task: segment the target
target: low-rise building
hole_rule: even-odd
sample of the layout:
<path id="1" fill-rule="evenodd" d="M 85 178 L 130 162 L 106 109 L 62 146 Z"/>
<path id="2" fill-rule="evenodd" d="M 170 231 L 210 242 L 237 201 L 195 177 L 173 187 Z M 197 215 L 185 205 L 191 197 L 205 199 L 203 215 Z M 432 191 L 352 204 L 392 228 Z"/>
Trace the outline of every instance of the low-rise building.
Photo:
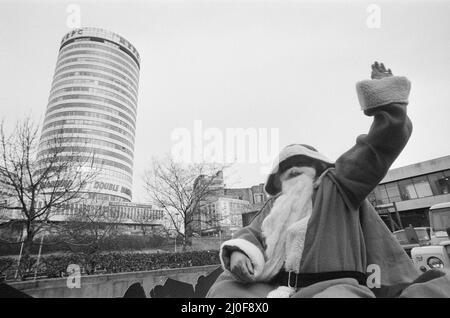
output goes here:
<path id="1" fill-rule="evenodd" d="M 146 234 L 162 228 L 164 225 L 164 212 L 160 209 L 148 204 L 115 201 L 111 202 L 105 201 L 99 201 L 90 203 L 72 203 L 66 204 L 52 214 L 49 220 L 55 222 L 77 220 L 84 221 L 83 215 L 97 215 L 101 222 L 113 224 L 124 234 Z"/>
<path id="2" fill-rule="evenodd" d="M 78 221 L 79 222 L 95 222 L 107 224 L 112 224 L 123 234 L 145 234 L 158 232 L 164 228 L 164 211 L 148 204 L 144 204 L 128 202 L 120 202 L 96 201 L 90 202 L 74 201 L 70 203 L 63 204 L 49 214 L 47 221 L 51 223 Z M 4 209 L 0 209 L 0 214 L 3 223 L 20 220 L 23 216 L 20 210 Z M 42 207 L 42 202 L 38 202 L 38 208 Z"/>
<path id="3" fill-rule="evenodd" d="M 200 182 L 209 182 L 207 194 L 201 201 L 198 208 L 193 211 L 192 222 L 189 223 L 193 233 L 203 236 L 217 235 L 232 236 L 237 230 L 246 225 L 246 220 L 252 217 L 252 215 L 261 209 L 267 199 L 263 183 L 247 188 L 227 188 L 225 184 L 222 171 L 219 171 L 214 177 L 200 176 L 196 179 L 194 187 L 203 184 Z"/>
<path id="4" fill-rule="evenodd" d="M 260 183 L 260 184 L 253 186 L 249 188 L 224 188 L 224 194 L 225 196 L 247 201 L 256 207 L 261 206 L 265 203 L 267 199 L 267 195 L 264 190 L 264 183 Z"/>
<path id="5" fill-rule="evenodd" d="M 399 229 L 410 224 L 416 227 L 429 226 L 428 210 L 432 205 L 450 201 L 450 155 L 426 161 L 389 170 L 386 176 L 369 196 L 368 199 L 376 208 L 385 222 L 393 230 Z"/>
<path id="6" fill-rule="evenodd" d="M 225 237 L 231 236 L 243 226 L 242 219 L 242 215 L 252 209 L 252 204 L 246 200 L 242 200 L 229 197 L 219 197 L 200 207 L 201 225 L 202 225 L 201 232 L 201 236 L 222 235 Z"/>

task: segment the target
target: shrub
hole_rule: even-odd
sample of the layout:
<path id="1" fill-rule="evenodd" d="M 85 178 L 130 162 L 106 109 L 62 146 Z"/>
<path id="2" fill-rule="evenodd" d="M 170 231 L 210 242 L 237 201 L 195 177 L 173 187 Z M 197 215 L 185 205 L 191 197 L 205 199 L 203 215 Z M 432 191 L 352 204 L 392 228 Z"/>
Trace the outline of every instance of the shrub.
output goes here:
<path id="1" fill-rule="evenodd" d="M 112 251 L 124 251 L 122 250 L 136 251 L 148 249 L 155 249 L 160 247 L 165 243 L 167 243 L 167 238 L 159 235 L 149 235 L 145 236 L 139 235 L 120 235 L 103 238 L 105 239 L 99 241 L 99 252 Z M 46 236 L 42 249 L 42 254 L 45 254 L 59 252 L 73 252 L 72 248 L 76 251 L 78 247 L 62 242 L 58 236 L 52 235 L 54 236 Z M 0 242 L 0 256 L 13 255 L 18 255 L 20 252 L 21 243 L 10 243 Z M 31 250 L 31 254 L 38 254 L 40 245 L 40 239 L 36 239 L 33 243 Z"/>
<path id="2" fill-rule="evenodd" d="M 144 271 L 173 268 L 220 264 L 219 255 L 218 251 L 194 251 L 182 253 L 156 253 L 152 254 L 140 253 L 121 253 L 113 252 L 98 254 L 92 256 L 88 256 L 81 254 L 54 255 L 41 257 L 37 276 L 52 278 L 60 277 L 66 274 L 66 270 L 69 264 L 77 264 L 88 273 L 95 273 L 95 269 L 104 273 L 116 273 L 123 272 Z M 16 264 L 12 258 L 2 258 L 0 261 L 0 267 L 3 275 L 11 276 L 11 270 Z M 37 260 L 33 259 L 34 263 Z M 34 273 L 35 267 L 32 270 Z"/>

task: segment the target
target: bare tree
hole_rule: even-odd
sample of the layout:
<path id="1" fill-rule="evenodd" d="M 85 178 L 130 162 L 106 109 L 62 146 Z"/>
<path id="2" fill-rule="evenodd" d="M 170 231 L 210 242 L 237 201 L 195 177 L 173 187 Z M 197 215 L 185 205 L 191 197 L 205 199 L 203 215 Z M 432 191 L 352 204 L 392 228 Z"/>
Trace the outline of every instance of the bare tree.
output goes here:
<path id="1" fill-rule="evenodd" d="M 209 215 L 206 217 L 204 208 L 216 197 L 223 194 L 223 170 L 228 167 L 224 165 L 204 163 L 183 164 L 174 161 L 172 157 L 168 156 L 163 159 L 153 159 L 152 166 L 146 173 L 144 177 L 145 187 L 150 197 L 156 205 L 162 208 L 175 230 L 183 239 L 183 251 L 192 245 L 192 238 L 195 232 L 200 230 L 202 224 L 212 226 L 218 223 L 220 216 L 216 215 Z"/>
<path id="2" fill-rule="evenodd" d="M 96 266 L 94 257 L 102 251 L 102 245 L 106 240 L 110 239 L 119 233 L 118 229 L 120 218 L 119 212 L 105 202 L 101 203 L 92 202 L 88 204 L 83 203 L 78 205 L 79 207 L 73 215 L 66 218 L 65 222 L 59 223 L 57 227 L 58 240 L 62 242 L 70 249 L 72 253 L 81 255 L 84 263 L 83 266 L 88 274 L 94 274 Z"/>
<path id="3" fill-rule="evenodd" d="M 0 127 L 0 177 L 9 189 L 2 194 L 4 215 L 8 215 L 6 224 L 11 226 L 17 223 L 22 225 L 24 234 L 18 243 L 23 243 L 22 256 L 19 266 L 19 276 L 23 277 L 29 270 L 31 249 L 35 238 L 40 232 L 47 230 L 52 218 L 64 204 L 81 200 L 83 191 L 89 183 L 94 180 L 98 172 L 94 165 L 94 154 L 84 151 L 80 151 L 77 147 L 67 143 L 67 139 L 60 134 L 56 134 L 49 138 L 39 139 L 39 126 L 34 124 L 29 118 L 17 123 L 11 134 L 6 134 L 3 121 Z"/>

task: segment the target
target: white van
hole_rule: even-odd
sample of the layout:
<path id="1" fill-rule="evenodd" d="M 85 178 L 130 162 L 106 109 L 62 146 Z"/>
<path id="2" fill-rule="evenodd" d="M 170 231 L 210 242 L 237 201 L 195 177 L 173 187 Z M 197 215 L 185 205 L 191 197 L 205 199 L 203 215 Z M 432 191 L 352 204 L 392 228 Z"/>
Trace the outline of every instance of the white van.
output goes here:
<path id="1" fill-rule="evenodd" d="M 450 268 L 450 202 L 433 205 L 429 210 L 430 230 L 430 245 L 426 246 L 414 247 L 411 251 L 411 256 L 414 263 L 422 272 L 432 269 L 446 268 Z"/>

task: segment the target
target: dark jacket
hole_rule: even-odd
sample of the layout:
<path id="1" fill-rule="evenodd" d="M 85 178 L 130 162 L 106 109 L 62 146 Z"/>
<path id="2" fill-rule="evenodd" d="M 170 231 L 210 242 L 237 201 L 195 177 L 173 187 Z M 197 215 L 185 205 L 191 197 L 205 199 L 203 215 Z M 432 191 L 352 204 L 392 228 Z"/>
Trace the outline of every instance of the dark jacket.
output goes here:
<path id="1" fill-rule="evenodd" d="M 412 132 L 412 124 L 407 115 L 407 107 L 410 84 L 406 77 L 392 77 L 381 80 L 364 81 L 357 84 L 357 89 L 362 109 L 367 116 L 373 116 L 373 122 L 368 133 L 357 137 L 355 145 L 336 160 L 335 167 L 327 170 L 320 178 L 320 183 L 313 194 L 313 210 L 308 224 L 299 273 L 318 273 L 342 271 L 354 271 L 366 273 L 370 264 L 377 265 L 380 271 L 382 288 L 373 291 L 379 295 L 391 293 L 396 287 L 410 283 L 420 275 L 412 262 L 366 198 L 383 178 L 394 161 L 404 148 Z M 248 241 L 252 262 L 258 262 L 264 254 L 265 245 L 261 230 L 261 225 L 264 219 L 270 212 L 272 206 L 277 197 L 271 198 L 250 224 L 238 232 L 229 243 L 225 242 L 221 249 L 222 264 L 225 270 L 229 270 L 229 256 L 232 250 L 240 249 L 248 255 Z M 240 240 L 244 240 L 246 248 L 241 248 Z"/>

